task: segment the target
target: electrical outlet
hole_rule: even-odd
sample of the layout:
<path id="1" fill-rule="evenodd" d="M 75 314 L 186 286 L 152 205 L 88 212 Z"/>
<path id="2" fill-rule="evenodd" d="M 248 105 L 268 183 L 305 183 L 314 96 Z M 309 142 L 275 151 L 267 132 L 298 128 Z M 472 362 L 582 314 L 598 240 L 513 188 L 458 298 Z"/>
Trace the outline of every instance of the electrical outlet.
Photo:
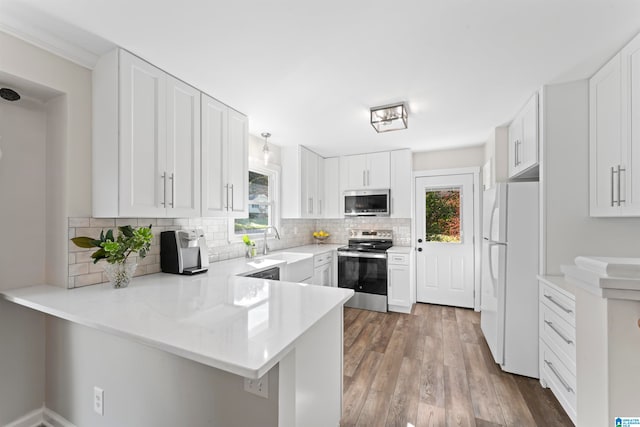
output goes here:
<path id="1" fill-rule="evenodd" d="M 104 390 L 98 387 L 94 387 L 93 400 L 93 407 L 95 412 L 99 415 L 103 416 L 104 414 Z"/>
<path id="2" fill-rule="evenodd" d="M 255 395 L 265 398 L 268 398 L 268 373 L 258 380 L 254 379 L 244 378 L 244 390 Z"/>

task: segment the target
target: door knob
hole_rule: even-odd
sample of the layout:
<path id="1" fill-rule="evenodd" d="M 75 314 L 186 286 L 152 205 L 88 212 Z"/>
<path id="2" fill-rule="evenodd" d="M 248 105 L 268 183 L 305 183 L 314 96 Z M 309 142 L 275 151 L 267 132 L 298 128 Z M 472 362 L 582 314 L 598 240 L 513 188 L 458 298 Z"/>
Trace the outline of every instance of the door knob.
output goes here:
<path id="1" fill-rule="evenodd" d="M 417 250 L 420 252 L 424 251 L 423 250 L 423 248 L 418 248 Z"/>

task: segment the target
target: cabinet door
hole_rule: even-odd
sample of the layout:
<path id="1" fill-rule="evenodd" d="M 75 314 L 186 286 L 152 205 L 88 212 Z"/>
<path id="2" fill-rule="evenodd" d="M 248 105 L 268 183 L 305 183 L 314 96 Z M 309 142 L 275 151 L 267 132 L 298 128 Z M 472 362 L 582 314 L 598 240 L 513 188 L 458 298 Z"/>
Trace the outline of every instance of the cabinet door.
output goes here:
<path id="1" fill-rule="evenodd" d="M 367 157 L 366 155 L 353 155 L 342 157 L 345 167 L 341 168 L 344 172 L 345 186 L 345 190 L 351 190 L 367 188 L 366 183 Z"/>
<path id="2" fill-rule="evenodd" d="M 391 184 L 390 188 L 391 206 L 391 217 L 396 218 L 411 218 L 411 175 L 412 171 L 411 158 L 411 154 L 410 150 L 397 150 L 390 153 L 391 173 Z"/>
<path id="3" fill-rule="evenodd" d="M 326 208 L 324 188 L 325 174 L 325 167 L 324 158 L 318 155 L 316 155 L 317 172 L 316 177 L 316 196 L 317 204 L 316 213 L 315 218 L 323 218 L 325 215 Z"/>
<path id="4" fill-rule="evenodd" d="M 323 209 L 322 215 L 326 218 L 343 218 L 340 208 L 340 201 L 342 197 L 342 193 L 340 189 L 340 159 L 336 157 L 323 159 L 324 179 L 324 186 L 323 190 L 324 194 Z"/>
<path id="5" fill-rule="evenodd" d="M 301 195 L 301 212 L 303 218 L 312 218 L 316 216 L 317 204 L 316 196 L 317 190 L 317 155 L 311 151 L 303 147 L 300 147 L 300 165 Z"/>
<path id="6" fill-rule="evenodd" d="M 226 146 L 227 150 L 227 155 L 222 157 L 226 159 L 227 174 L 229 186 L 230 202 L 230 207 L 229 212 L 230 216 L 237 218 L 244 218 L 248 217 L 248 121 L 247 117 L 233 110 L 229 109 L 228 114 L 228 138 Z"/>
<path id="7" fill-rule="evenodd" d="M 519 147 L 520 151 L 519 156 L 520 163 L 518 166 L 518 171 L 524 171 L 538 164 L 538 94 L 536 93 L 528 102 L 525 106 L 521 114 L 521 131 L 522 141 Z"/>
<path id="8" fill-rule="evenodd" d="M 621 152 L 621 170 L 623 169 L 621 177 L 621 195 L 622 215 L 639 216 L 640 212 L 640 164 L 640 37 L 635 37 L 621 52 L 621 73 L 622 79 L 621 90 L 624 97 L 622 101 L 621 125 L 621 139 L 623 148 Z"/>
<path id="9" fill-rule="evenodd" d="M 119 216 L 124 217 L 164 217 L 166 213 L 166 190 L 169 184 L 169 178 L 166 167 L 166 74 L 159 69 L 124 51 L 120 51 L 120 82 L 119 107 L 120 120 L 119 181 Z"/>
<path id="10" fill-rule="evenodd" d="M 367 154 L 366 187 L 373 189 L 387 189 L 391 187 L 390 170 L 390 152 L 381 152 L 379 153 L 375 153 Z"/>
<path id="11" fill-rule="evenodd" d="M 170 175 L 166 194 L 167 206 L 167 215 L 173 217 L 193 217 L 200 216 L 200 157 L 201 149 L 200 126 L 200 91 L 170 76 L 167 77 L 167 171 Z"/>
<path id="12" fill-rule="evenodd" d="M 405 265 L 388 265 L 388 304 L 406 307 L 411 306 L 410 279 L 409 268 Z"/>
<path id="13" fill-rule="evenodd" d="M 202 217 L 227 216 L 227 208 L 229 204 L 229 194 L 227 190 L 228 183 L 225 175 L 226 169 L 222 166 L 226 163 L 223 156 L 227 154 L 223 146 L 227 138 L 227 127 L 228 109 L 225 105 L 210 97 L 203 94 L 201 106 L 202 126 L 202 142 L 201 146 L 202 154 Z"/>
<path id="14" fill-rule="evenodd" d="M 331 282 L 332 272 L 331 264 L 326 264 L 321 266 L 314 269 L 314 276 L 312 282 L 314 285 L 325 286 L 332 286 Z"/>
<path id="15" fill-rule="evenodd" d="M 508 129 L 508 136 L 509 140 L 508 145 L 508 176 L 511 177 L 517 174 L 519 163 L 520 165 L 520 154 L 519 147 L 522 139 L 521 124 L 521 118 L 519 114 L 513 120 Z"/>
<path id="16" fill-rule="evenodd" d="M 621 154 L 621 90 L 620 67 L 620 54 L 618 54 L 590 79 L 590 152 L 590 216 L 619 216 L 619 210 L 617 206 L 618 194 L 618 176 L 617 168 L 620 164 Z"/>

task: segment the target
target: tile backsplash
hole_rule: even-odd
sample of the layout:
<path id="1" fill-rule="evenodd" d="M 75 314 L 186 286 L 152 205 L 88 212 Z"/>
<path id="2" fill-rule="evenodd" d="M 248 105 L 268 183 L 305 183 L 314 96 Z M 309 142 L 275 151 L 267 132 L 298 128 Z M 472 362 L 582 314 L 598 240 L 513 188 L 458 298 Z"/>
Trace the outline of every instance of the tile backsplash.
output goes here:
<path id="1" fill-rule="evenodd" d="M 138 263 L 136 276 L 160 272 L 160 258 L 159 235 L 161 231 L 198 228 L 203 230 L 207 240 L 210 261 L 214 262 L 245 256 L 245 245 L 240 241 L 228 243 L 228 218 L 106 218 L 74 217 L 68 219 L 69 238 L 80 236 L 87 236 L 97 238 L 102 230 L 124 225 L 143 226 L 151 224 L 154 237 L 149 253 L 144 259 L 140 260 L 133 256 L 129 258 Z M 394 234 L 394 244 L 409 247 L 411 238 L 411 219 L 373 218 L 347 218 L 343 219 L 282 219 L 279 228 L 280 240 L 268 240 L 271 251 L 315 243 L 312 235 L 313 231 L 322 229 L 332 234 L 325 243 L 346 244 L 348 239 L 348 229 L 353 228 L 392 229 Z M 102 267 L 103 260 L 95 265 L 90 257 L 94 250 L 78 248 L 69 240 L 69 275 L 68 288 L 91 285 L 108 281 Z M 262 247 L 262 238 L 255 238 L 259 251 Z"/>

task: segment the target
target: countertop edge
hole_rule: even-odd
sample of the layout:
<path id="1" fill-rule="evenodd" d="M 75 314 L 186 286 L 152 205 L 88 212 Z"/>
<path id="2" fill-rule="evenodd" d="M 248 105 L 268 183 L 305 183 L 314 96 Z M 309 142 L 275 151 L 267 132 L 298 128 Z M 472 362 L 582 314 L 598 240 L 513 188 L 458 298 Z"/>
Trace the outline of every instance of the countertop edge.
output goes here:
<path id="1" fill-rule="evenodd" d="M 99 322 L 94 322 L 82 317 L 32 301 L 26 298 L 10 294 L 12 289 L 0 291 L 0 298 L 18 305 L 80 325 L 103 332 L 112 334 L 136 343 L 144 345 L 218 369 L 251 379 L 259 379 L 274 366 L 295 347 L 297 340 L 307 332 L 316 323 L 311 323 L 292 339 L 290 343 L 259 366 L 251 368 L 244 367 L 220 360 L 211 358 L 199 353 L 151 339 L 144 335 L 129 332 L 122 329 L 109 326 Z M 354 295 L 352 289 L 350 294 L 338 300 L 327 310 L 326 315 L 342 305 Z M 31 288 L 42 288 L 47 287 L 64 292 L 70 290 L 49 285 L 36 285 L 12 290 L 21 291 Z M 264 280 L 262 279 L 252 279 L 248 280 Z M 291 282 L 278 282 L 282 284 Z"/>

